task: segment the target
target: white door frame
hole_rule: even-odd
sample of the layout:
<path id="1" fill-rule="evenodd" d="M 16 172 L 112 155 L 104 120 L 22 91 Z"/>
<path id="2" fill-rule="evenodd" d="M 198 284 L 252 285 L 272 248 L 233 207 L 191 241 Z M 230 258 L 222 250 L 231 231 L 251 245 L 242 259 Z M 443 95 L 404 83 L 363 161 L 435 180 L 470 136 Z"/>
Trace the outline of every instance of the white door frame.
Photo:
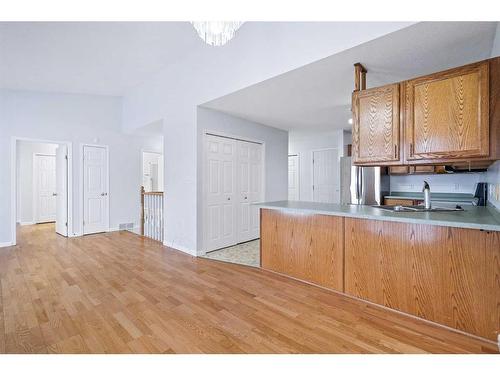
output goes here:
<path id="1" fill-rule="evenodd" d="M 79 191 L 80 211 L 81 218 L 80 223 L 80 232 L 83 237 L 84 233 L 84 147 L 100 147 L 106 149 L 106 162 L 107 174 L 106 181 L 108 193 L 107 199 L 108 201 L 106 215 L 106 225 L 105 232 L 110 232 L 110 179 L 109 156 L 109 149 L 108 145 L 96 144 L 80 143 L 80 165 L 79 172 L 80 181 L 79 185 L 80 187 Z"/>
<path id="2" fill-rule="evenodd" d="M 207 199 L 206 191 L 205 187 L 206 187 L 205 175 L 206 171 L 205 161 L 206 149 L 206 139 L 207 135 L 223 137 L 232 139 L 260 144 L 262 145 L 262 157 L 261 184 L 262 200 L 266 201 L 265 182 L 265 165 L 266 145 L 265 141 L 250 138 L 214 130 L 205 129 L 203 132 L 203 137 L 202 141 L 203 145 L 202 150 L 202 165 L 201 169 L 202 189 L 201 215 L 202 219 L 202 253 L 197 255 L 203 255 L 207 253 L 206 236 L 206 216 L 205 203 Z"/>
<path id="3" fill-rule="evenodd" d="M 38 167 L 35 163 L 36 157 L 39 156 L 50 156 L 55 158 L 57 156 L 51 154 L 35 152 L 32 157 L 33 157 L 33 166 L 32 170 L 33 174 L 32 179 L 33 177 L 33 182 L 32 186 L 35 187 L 32 192 L 33 194 L 33 208 L 32 206 L 33 223 L 37 223 L 38 221 L 38 212 L 37 210 L 39 194 L 38 193 L 38 182 L 35 182 L 35 176 L 37 179 L 38 175 Z"/>
<path id="4" fill-rule="evenodd" d="M 337 151 L 338 158 L 340 161 L 340 157 L 339 148 L 337 147 L 326 147 L 328 148 L 323 148 L 315 149 L 311 150 L 311 172 L 312 176 L 311 185 L 311 193 L 312 191 L 311 201 L 314 201 L 314 152 L 322 151 L 335 150 Z M 339 176 L 338 174 L 339 182 L 339 186 L 340 184 L 340 164 L 339 167 Z"/>
<path id="5" fill-rule="evenodd" d="M 72 142 L 68 141 L 60 141 L 12 136 L 11 139 L 11 161 L 10 165 L 11 171 L 11 197 L 10 201 L 11 209 L 11 246 L 17 245 L 17 230 L 16 226 L 17 208 L 17 141 L 23 141 L 37 143 L 48 143 L 62 145 L 66 145 L 68 152 L 68 213 L 68 237 L 74 237 L 75 235 L 73 228 L 73 165 Z"/>

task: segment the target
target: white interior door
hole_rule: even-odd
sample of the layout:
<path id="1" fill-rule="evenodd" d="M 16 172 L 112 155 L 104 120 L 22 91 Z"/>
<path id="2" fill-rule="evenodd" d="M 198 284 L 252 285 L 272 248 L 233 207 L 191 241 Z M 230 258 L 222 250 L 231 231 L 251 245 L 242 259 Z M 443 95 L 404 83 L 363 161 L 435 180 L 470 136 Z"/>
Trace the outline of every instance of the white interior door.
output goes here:
<path id="1" fill-rule="evenodd" d="M 288 160 L 288 200 L 300 200 L 299 191 L 299 155 L 289 155 Z"/>
<path id="2" fill-rule="evenodd" d="M 235 212 L 236 208 L 235 193 L 236 146 L 237 144 L 235 140 L 210 135 L 206 135 L 205 144 L 205 157 L 204 180 L 205 197 L 204 212 L 205 250 L 209 251 L 233 245 L 237 242 Z"/>
<path id="3" fill-rule="evenodd" d="M 238 179 L 236 187 L 238 191 L 237 224 L 237 242 L 245 242 L 259 237 L 260 227 L 259 209 L 252 204 L 262 201 L 262 145 L 254 143 L 242 141 L 237 141 L 237 173 Z"/>
<path id="4" fill-rule="evenodd" d="M 83 148 L 83 214 L 84 218 L 83 225 L 83 234 L 88 234 L 108 231 L 109 214 L 108 177 L 108 161 L 107 148 L 100 146 L 87 146 L 86 144 Z"/>
<path id="5" fill-rule="evenodd" d="M 323 150 L 313 151 L 313 201 L 325 203 L 339 203 L 340 188 L 339 173 L 339 161 L 337 149 L 327 149 Z"/>
<path id="6" fill-rule="evenodd" d="M 66 236 L 68 235 L 68 170 L 67 149 L 67 145 L 59 145 L 56 151 L 56 224 L 56 233 Z"/>
<path id="7" fill-rule="evenodd" d="M 55 155 L 43 155 L 35 154 L 34 157 L 34 185 L 35 189 L 34 193 L 35 203 L 35 222 L 37 223 L 52 222 L 56 220 L 56 170 Z"/>

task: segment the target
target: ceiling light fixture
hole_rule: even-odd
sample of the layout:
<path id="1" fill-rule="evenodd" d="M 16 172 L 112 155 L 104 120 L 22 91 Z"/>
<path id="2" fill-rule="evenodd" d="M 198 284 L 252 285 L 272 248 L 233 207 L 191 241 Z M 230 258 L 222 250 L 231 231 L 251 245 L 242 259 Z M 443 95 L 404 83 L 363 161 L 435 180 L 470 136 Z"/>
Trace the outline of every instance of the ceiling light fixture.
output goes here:
<path id="1" fill-rule="evenodd" d="M 190 22 L 196 30 L 200 38 L 208 44 L 212 46 L 221 46 L 225 44 L 234 37 L 235 33 L 239 29 L 243 22 L 237 22 L 233 21 L 229 22 L 225 21 L 202 21 L 198 22 Z"/>

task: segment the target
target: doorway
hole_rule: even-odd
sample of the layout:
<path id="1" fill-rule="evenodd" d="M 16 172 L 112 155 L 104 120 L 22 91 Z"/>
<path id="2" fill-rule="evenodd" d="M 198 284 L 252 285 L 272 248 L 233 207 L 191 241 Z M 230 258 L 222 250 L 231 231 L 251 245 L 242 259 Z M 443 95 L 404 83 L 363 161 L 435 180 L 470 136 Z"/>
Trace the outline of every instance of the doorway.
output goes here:
<path id="1" fill-rule="evenodd" d="M 33 157 L 33 202 L 34 222 L 37 224 L 41 223 L 56 222 L 56 162 L 55 149 L 53 154 L 47 154 L 35 153 Z M 25 188 L 26 184 L 20 184 L 21 189 Z M 48 145 L 53 146 L 58 147 L 55 145 Z"/>
<path id="2" fill-rule="evenodd" d="M 300 185 L 299 172 L 299 155 L 289 155 L 288 158 L 288 199 L 297 201 L 300 200 L 300 188 L 299 183 Z"/>
<path id="3" fill-rule="evenodd" d="M 163 192 L 164 188 L 164 183 L 163 174 L 164 170 L 163 161 L 163 154 L 158 152 L 142 151 L 142 185 L 144 188 L 145 192 Z"/>
<path id="4" fill-rule="evenodd" d="M 340 197 L 339 158 L 338 150 L 333 148 L 329 149 L 316 150 L 312 151 L 313 175 L 313 202 L 330 203 L 339 203 Z"/>
<path id="5" fill-rule="evenodd" d="M 35 225 L 45 223 L 53 227 L 55 232 L 65 237 L 71 234 L 68 228 L 72 228 L 72 209 L 69 203 L 72 195 L 72 185 L 70 180 L 71 170 L 71 143 L 15 137 L 12 140 L 12 195 L 11 199 L 12 205 L 12 241 L 15 246 L 17 242 L 17 226 Z"/>

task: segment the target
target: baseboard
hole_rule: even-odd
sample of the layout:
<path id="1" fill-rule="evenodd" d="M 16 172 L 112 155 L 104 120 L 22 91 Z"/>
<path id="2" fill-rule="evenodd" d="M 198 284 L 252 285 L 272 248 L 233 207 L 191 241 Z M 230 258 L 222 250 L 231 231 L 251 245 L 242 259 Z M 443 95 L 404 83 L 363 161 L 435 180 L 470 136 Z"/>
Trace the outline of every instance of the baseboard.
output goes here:
<path id="1" fill-rule="evenodd" d="M 192 250 L 182 246 L 176 245 L 171 245 L 164 241 L 163 244 L 165 246 L 182 252 L 192 256 L 198 256 L 196 250 Z"/>
<path id="2" fill-rule="evenodd" d="M 19 222 L 17 223 L 21 226 L 31 225 L 35 225 L 35 222 Z"/>
<path id="3" fill-rule="evenodd" d="M 138 227 L 133 227 L 132 230 L 128 229 L 120 229 L 119 227 L 115 227 L 109 228 L 109 231 L 107 232 L 124 231 L 130 231 L 136 233 L 138 233 L 140 229 L 140 227 L 136 226 Z"/>
<path id="4" fill-rule="evenodd" d="M 13 246 L 12 242 L 0 242 L 0 248 L 5 247 Z"/>

